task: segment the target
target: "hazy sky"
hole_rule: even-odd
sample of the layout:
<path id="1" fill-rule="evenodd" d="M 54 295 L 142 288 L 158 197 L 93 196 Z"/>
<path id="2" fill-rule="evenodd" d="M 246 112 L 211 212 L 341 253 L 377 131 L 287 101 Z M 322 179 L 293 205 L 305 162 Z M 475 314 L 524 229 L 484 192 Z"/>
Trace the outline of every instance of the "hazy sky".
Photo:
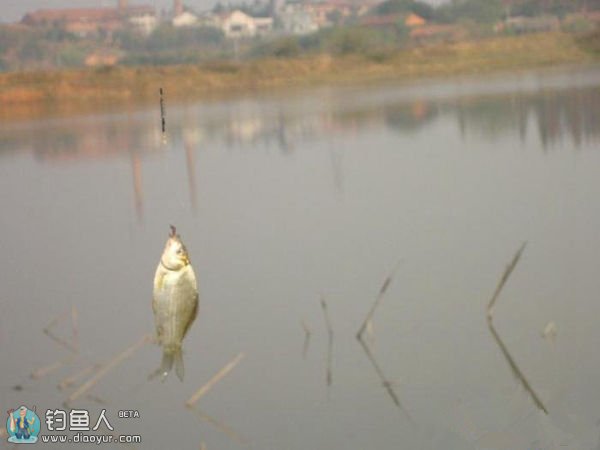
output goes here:
<path id="1" fill-rule="evenodd" d="M 15 22 L 20 20 L 25 13 L 38 9 L 51 8 L 90 7 L 99 7 L 115 6 L 118 0 L 0 0 L 0 22 Z M 160 9 L 165 8 L 169 10 L 174 2 L 171 0 L 128 0 L 131 5 L 150 5 Z M 195 9 L 200 10 L 209 9 L 213 7 L 217 0 L 184 0 L 184 4 Z M 442 2 L 444 0 L 429 0 L 428 2 L 434 4 Z"/>
<path id="2" fill-rule="evenodd" d="M 38 9 L 53 8 L 88 7 L 100 7 L 115 6 L 118 0 L 0 0 L 0 22 L 12 22 L 19 21 L 25 13 Z M 128 0 L 131 5 L 151 5 L 158 9 L 165 8 L 170 9 L 173 3 L 173 0 Z M 216 2 L 216 0 L 184 0 L 184 4 L 200 10 L 211 8 Z"/>

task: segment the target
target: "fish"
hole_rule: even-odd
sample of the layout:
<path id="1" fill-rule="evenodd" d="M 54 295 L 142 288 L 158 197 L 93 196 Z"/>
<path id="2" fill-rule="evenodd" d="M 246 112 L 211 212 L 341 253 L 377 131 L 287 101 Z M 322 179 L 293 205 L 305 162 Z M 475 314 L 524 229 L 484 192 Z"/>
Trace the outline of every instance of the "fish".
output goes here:
<path id="1" fill-rule="evenodd" d="M 163 349 L 161 366 L 149 376 L 150 380 L 160 375 L 163 382 L 174 367 L 177 376 L 182 382 L 184 377 L 184 365 L 182 351 L 182 344 L 186 335 L 197 316 L 199 307 L 199 296 L 196 277 L 186 248 L 177 232 L 175 227 L 171 225 L 171 230 L 156 270 L 154 279 L 152 308 L 154 314 L 156 333 L 156 341 Z"/>

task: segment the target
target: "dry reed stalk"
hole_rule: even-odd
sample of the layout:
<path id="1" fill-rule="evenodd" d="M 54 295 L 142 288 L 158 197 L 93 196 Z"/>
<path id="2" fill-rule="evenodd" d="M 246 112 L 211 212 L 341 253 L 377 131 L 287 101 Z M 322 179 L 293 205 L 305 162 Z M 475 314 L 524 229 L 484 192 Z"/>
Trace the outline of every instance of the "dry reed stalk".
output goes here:
<path id="1" fill-rule="evenodd" d="M 78 330 L 77 319 L 77 309 L 73 306 L 70 311 L 60 314 L 50 321 L 43 331 L 48 337 L 58 344 L 70 351 L 76 354 L 79 352 Z M 52 328 L 59 322 L 70 316 L 71 317 L 72 343 L 54 334 Z"/>
<path id="2" fill-rule="evenodd" d="M 79 379 L 100 368 L 102 364 L 93 364 L 63 379 L 56 387 L 60 390 L 64 390 L 74 385 Z"/>
<path id="3" fill-rule="evenodd" d="M 125 349 L 125 350 L 118 354 L 101 368 L 97 373 L 82 385 L 68 397 L 65 403 L 69 404 L 74 401 L 93 387 L 109 372 L 126 359 L 130 357 L 144 345 L 152 341 L 152 335 L 146 334 L 138 341 Z"/>
<path id="4" fill-rule="evenodd" d="M 332 386 L 332 370 L 333 348 L 333 344 L 334 334 L 331 320 L 329 315 L 328 310 L 327 304 L 323 296 L 320 301 L 324 316 L 328 335 L 327 363 L 326 374 L 326 382 L 328 386 Z"/>
<path id="5" fill-rule="evenodd" d="M 512 273 L 518 262 L 526 246 L 527 242 L 524 242 L 519 249 L 518 249 L 510 263 L 507 266 L 503 274 L 500 279 L 492 297 L 489 302 L 487 308 L 487 315 L 488 321 L 492 321 L 492 312 L 498 297 L 508 279 Z"/>
<path id="6" fill-rule="evenodd" d="M 305 335 L 303 346 L 302 355 L 303 359 L 306 359 L 306 357 L 310 341 L 311 335 L 311 331 L 304 321 L 301 322 Z"/>
<path id="7" fill-rule="evenodd" d="M 526 378 L 513 358 L 491 322 L 487 324 L 491 333 L 510 367 L 513 374 L 521 383 L 525 389 L 530 395 L 536 406 L 546 414 L 549 414 L 547 409 Z"/>
<path id="8" fill-rule="evenodd" d="M 64 358 L 32 371 L 29 378 L 36 380 L 40 379 L 48 375 L 66 365 L 70 364 L 76 356 L 75 354 L 71 353 Z"/>
<path id="9" fill-rule="evenodd" d="M 368 325 L 371 321 L 374 314 L 376 310 L 381 303 L 391 283 L 400 263 L 400 260 L 394 268 L 386 278 L 383 283 L 380 289 L 376 298 L 362 324 L 357 333 L 356 337 L 360 340 Z"/>
<path id="10" fill-rule="evenodd" d="M 538 396 L 522 372 L 497 332 L 493 324 L 493 309 L 500 294 L 503 288 L 516 266 L 526 246 L 526 242 L 524 242 L 515 254 L 513 258 L 506 268 L 500 279 L 498 284 L 487 307 L 487 316 L 488 327 L 495 341 L 499 347 L 513 374 L 521 383 L 525 389 L 530 395 L 536 406 L 546 414 L 548 414 L 548 410 Z"/>
<path id="11" fill-rule="evenodd" d="M 236 357 L 229 362 L 220 370 L 206 383 L 197 390 L 185 403 L 186 407 L 191 408 L 197 403 L 199 399 L 212 389 L 212 387 L 216 384 L 230 372 L 241 360 L 244 356 L 244 353 L 239 353 Z"/>
<path id="12" fill-rule="evenodd" d="M 194 407 L 189 408 L 199 419 L 208 423 L 237 443 L 243 445 L 247 444 L 249 442 L 237 433 L 234 429 L 227 424 L 221 421 L 216 419 L 209 415 Z"/>
<path id="13" fill-rule="evenodd" d="M 403 406 L 400 401 L 398 396 L 395 391 L 392 383 L 385 375 L 374 355 L 371 351 L 367 343 L 363 339 L 359 337 L 357 339 L 361 345 L 371 364 L 380 380 L 382 385 L 385 389 L 395 405 L 400 410 L 404 413 L 410 423 L 414 424 L 412 417 L 409 413 Z"/>

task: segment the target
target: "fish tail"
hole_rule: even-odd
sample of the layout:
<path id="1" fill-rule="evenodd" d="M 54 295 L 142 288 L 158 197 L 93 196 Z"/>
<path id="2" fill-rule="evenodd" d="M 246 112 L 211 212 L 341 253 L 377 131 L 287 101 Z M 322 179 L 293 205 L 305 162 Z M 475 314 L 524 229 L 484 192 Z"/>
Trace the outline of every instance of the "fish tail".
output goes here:
<path id="1" fill-rule="evenodd" d="M 181 380 L 179 381 L 183 381 L 184 375 L 184 364 L 182 355 L 182 351 L 181 347 L 176 350 L 174 354 L 175 366 L 175 370 L 177 377 Z"/>
<path id="2" fill-rule="evenodd" d="M 160 375 L 162 381 L 164 382 L 171 370 L 172 370 L 174 361 L 177 351 L 175 353 L 171 350 L 164 349 L 163 351 L 161 365 L 154 372 L 150 374 L 149 379 L 151 380 Z M 181 353 L 180 349 L 178 353 Z"/>

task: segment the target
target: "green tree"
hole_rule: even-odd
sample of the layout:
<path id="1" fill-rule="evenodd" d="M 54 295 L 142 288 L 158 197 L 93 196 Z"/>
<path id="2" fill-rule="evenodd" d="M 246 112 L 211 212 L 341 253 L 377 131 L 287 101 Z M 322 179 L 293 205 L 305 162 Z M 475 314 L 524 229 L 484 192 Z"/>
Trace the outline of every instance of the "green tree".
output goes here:
<path id="1" fill-rule="evenodd" d="M 342 17 L 342 13 L 338 10 L 329 11 L 326 15 L 327 20 L 334 25 L 338 25 L 341 23 Z"/>
<path id="2" fill-rule="evenodd" d="M 45 29 L 44 32 L 43 39 L 53 42 L 57 42 L 70 41 L 76 40 L 76 36 L 73 34 L 67 31 L 62 27 L 56 25 L 52 25 Z"/>
<path id="3" fill-rule="evenodd" d="M 39 40 L 34 37 L 29 37 L 19 51 L 19 58 L 25 61 L 37 61 L 41 60 L 44 55 L 44 52 Z"/>
<path id="4" fill-rule="evenodd" d="M 86 54 L 85 49 L 77 45 L 66 45 L 58 52 L 57 57 L 58 62 L 60 66 L 67 67 L 75 67 L 82 66 L 84 62 Z"/>
<path id="5" fill-rule="evenodd" d="M 327 45 L 329 51 L 338 54 L 365 53 L 373 47 L 374 35 L 364 28 L 345 27 L 337 29 L 331 36 Z"/>
<path id="6" fill-rule="evenodd" d="M 462 20 L 470 19 L 476 22 L 488 24 L 496 22 L 504 18 L 505 9 L 501 0 L 455 0 L 451 3 L 447 3 L 438 7 L 434 13 L 435 20 L 445 23 L 450 23 Z"/>

